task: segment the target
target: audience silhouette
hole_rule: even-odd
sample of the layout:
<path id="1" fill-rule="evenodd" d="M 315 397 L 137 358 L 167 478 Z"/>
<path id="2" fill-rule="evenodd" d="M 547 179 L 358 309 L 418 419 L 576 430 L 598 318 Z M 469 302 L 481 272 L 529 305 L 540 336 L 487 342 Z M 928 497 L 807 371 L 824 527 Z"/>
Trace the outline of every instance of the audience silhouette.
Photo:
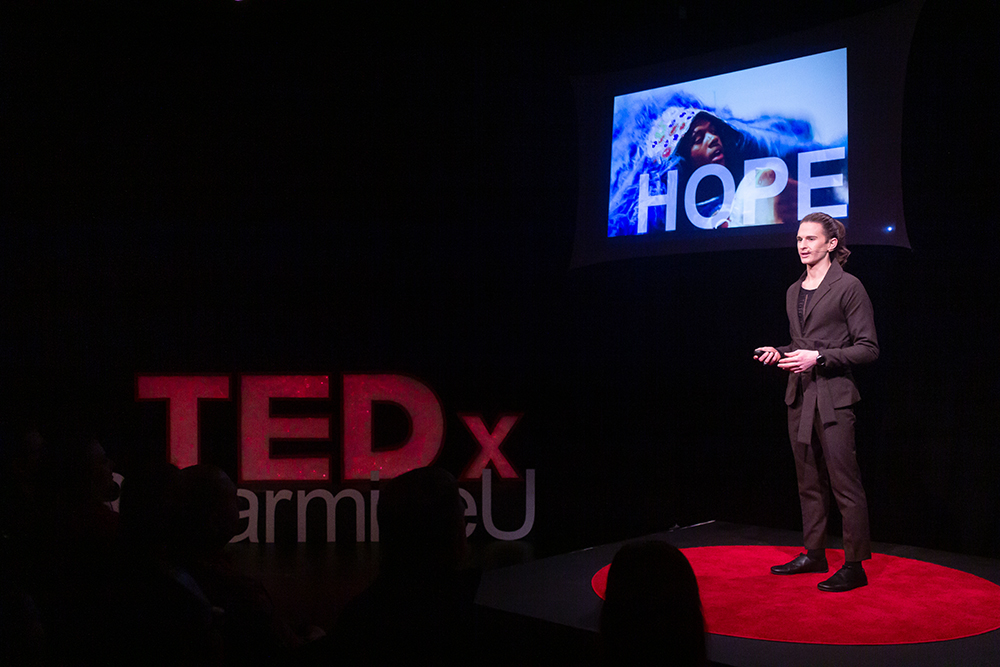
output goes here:
<path id="1" fill-rule="evenodd" d="M 334 631 L 326 640 L 330 664 L 359 665 L 476 664 L 473 604 L 480 572 L 461 568 L 467 552 L 464 507 L 455 478 L 449 472 L 435 468 L 419 468 L 389 480 L 381 490 L 377 512 L 380 538 L 380 569 L 374 583 L 345 608 Z"/>
<path id="2" fill-rule="evenodd" d="M 0 664 L 46 666 L 132 664 L 178 666 L 328 665 L 507 664 L 501 654 L 487 655 L 474 604 L 481 572 L 467 567 L 465 507 L 455 477 L 441 468 L 418 468 L 383 482 L 377 499 L 379 572 L 371 584 L 343 609 L 329 635 L 308 644 L 283 622 L 263 585 L 234 568 L 227 545 L 241 531 L 237 487 L 221 468 L 203 464 L 183 468 L 137 455 L 124 475 L 117 513 L 111 505 L 119 490 L 112 478 L 114 464 L 99 440 L 88 433 L 25 427 L 0 432 L 0 527 L 3 531 L 0 546 Z M 610 663 L 633 664 L 639 646 L 667 649 L 675 664 L 705 664 L 703 630 L 696 584 L 682 555 L 667 544 L 623 547 L 612 568 L 601 626 Z"/>
<path id="3" fill-rule="evenodd" d="M 696 578 L 690 564 L 681 551 L 664 541 L 645 541 L 625 545 L 616 554 L 609 570 L 600 624 L 606 664 L 617 665 L 658 665 L 699 666 L 708 664 L 706 655 L 704 621 Z"/>

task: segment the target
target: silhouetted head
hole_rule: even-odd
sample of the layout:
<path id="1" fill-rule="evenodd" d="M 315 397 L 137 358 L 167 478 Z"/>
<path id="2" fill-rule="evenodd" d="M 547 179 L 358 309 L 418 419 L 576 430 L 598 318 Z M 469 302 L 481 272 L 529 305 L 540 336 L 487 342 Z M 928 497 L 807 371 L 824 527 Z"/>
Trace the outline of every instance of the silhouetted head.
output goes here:
<path id="1" fill-rule="evenodd" d="M 180 471 L 177 467 L 164 461 L 159 461 L 143 466 L 139 466 L 129 471 L 127 478 L 123 483 L 120 504 L 121 526 L 124 538 L 133 546 L 143 549 L 149 549 L 175 541 L 179 513 Z"/>
<path id="2" fill-rule="evenodd" d="M 238 532 L 239 512 L 237 488 L 225 472 L 213 465 L 200 464 L 181 469 L 179 492 L 179 530 L 185 551 L 193 557 L 209 556 L 222 550 Z"/>
<path id="3" fill-rule="evenodd" d="M 45 453 L 50 457 L 44 473 L 49 476 L 47 483 L 52 485 L 62 497 L 72 504 L 84 505 L 101 504 L 112 500 L 116 487 L 112 476 L 113 463 L 96 437 L 87 435 L 65 438 L 48 447 Z"/>
<path id="4" fill-rule="evenodd" d="M 609 661 L 613 664 L 645 664 L 706 665 L 704 622 L 696 577 L 686 557 L 675 547 L 661 540 L 626 544 L 617 552 L 609 570 L 600 626 Z"/>
<path id="5" fill-rule="evenodd" d="M 380 492 L 377 512 L 383 568 L 390 571 L 413 570 L 446 571 L 456 569 L 465 556 L 466 542 L 464 507 L 455 478 L 445 470 L 434 468 L 418 468 L 390 480 Z"/>

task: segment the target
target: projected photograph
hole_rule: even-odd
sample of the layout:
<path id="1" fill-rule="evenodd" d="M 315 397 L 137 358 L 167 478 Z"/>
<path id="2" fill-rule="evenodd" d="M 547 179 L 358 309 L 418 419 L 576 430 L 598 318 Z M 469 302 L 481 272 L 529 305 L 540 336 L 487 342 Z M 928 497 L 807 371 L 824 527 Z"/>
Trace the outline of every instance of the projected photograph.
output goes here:
<path id="1" fill-rule="evenodd" d="M 709 232 L 723 234 L 730 230 L 792 224 L 810 212 L 821 211 L 842 219 L 848 215 L 847 135 L 847 49 L 833 51 L 614 97 L 607 237 L 665 233 L 688 238 Z"/>

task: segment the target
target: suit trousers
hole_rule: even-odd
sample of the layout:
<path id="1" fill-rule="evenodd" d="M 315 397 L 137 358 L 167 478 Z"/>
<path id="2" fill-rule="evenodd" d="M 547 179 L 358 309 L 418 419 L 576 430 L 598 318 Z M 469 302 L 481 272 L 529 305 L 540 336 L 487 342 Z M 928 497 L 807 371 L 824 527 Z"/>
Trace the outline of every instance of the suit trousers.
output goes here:
<path id="1" fill-rule="evenodd" d="M 795 461 L 803 523 L 804 546 L 808 549 L 825 549 L 831 487 L 843 519 L 843 541 L 846 561 L 858 561 L 871 558 L 871 551 L 868 510 L 855 448 L 855 415 L 852 407 L 835 409 L 835 423 L 824 425 L 816 407 L 811 407 L 818 412 L 814 415 L 811 441 L 807 443 L 797 441 L 799 422 L 802 417 L 803 401 L 801 395 L 788 410 L 788 426 Z"/>

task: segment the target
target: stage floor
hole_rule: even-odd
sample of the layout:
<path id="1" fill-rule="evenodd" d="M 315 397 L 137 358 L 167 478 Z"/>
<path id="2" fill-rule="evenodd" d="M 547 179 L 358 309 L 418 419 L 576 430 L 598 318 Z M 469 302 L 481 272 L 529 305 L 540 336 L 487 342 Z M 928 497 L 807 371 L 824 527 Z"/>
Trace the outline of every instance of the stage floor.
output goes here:
<path id="1" fill-rule="evenodd" d="M 552 637 L 553 643 L 546 652 L 584 655 L 588 649 L 588 641 L 597 631 L 601 601 L 590 586 L 593 575 L 610 561 L 624 542 L 600 546 L 484 573 L 476 602 L 494 622 L 518 628 L 524 639 Z M 708 654 L 713 663 L 735 667 L 786 665 L 909 665 L 1000 665 L 1000 630 L 956 640 L 892 645 L 838 645 L 774 642 L 711 634 L 708 638 Z M 680 548 L 725 545 L 797 546 L 801 539 L 799 533 L 719 522 L 708 523 L 650 535 L 639 539 L 662 539 Z M 1000 585 L 1000 561 L 875 542 L 873 552 L 928 562 L 969 573 Z M 830 548 L 839 548 L 839 544 L 831 543 Z"/>

